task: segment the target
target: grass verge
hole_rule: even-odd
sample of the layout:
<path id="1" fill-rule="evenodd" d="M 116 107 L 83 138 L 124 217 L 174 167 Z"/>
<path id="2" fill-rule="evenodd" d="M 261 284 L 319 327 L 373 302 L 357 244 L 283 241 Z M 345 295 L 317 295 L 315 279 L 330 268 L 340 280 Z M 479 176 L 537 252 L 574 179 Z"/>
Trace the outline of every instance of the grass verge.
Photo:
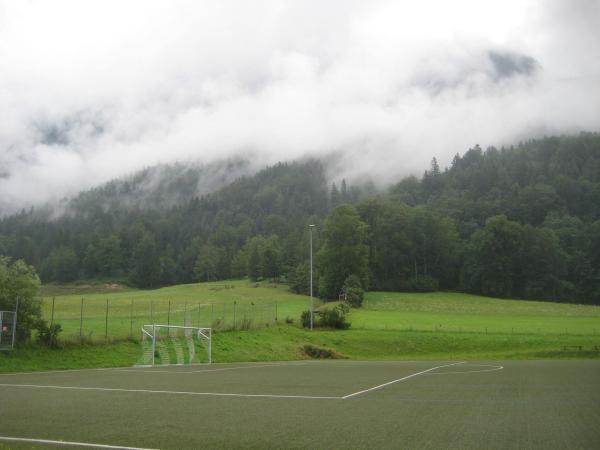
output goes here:
<path id="1" fill-rule="evenodd" d="M 406 331 L 390 330 L 320 330 L 310 331 L 291 326 L 274 326 L 263 329 L 246 331 L 231 331 L 215 333 L 213 343 L 213 362 L 277 361 L 311 359 L 304 348 L 311 346 L 333 352 L 337 357 L 364 360 L 386 360 L 419 359 L 443 360 L 585 358 L 600 358 L 600 338 L 592 335 L 514 334 L 491 333 Z M 61 349 L 27 348 L 8 353 L 0 353 L 0 372 L 127 366 L 135 365 L 141 355 L 141 345 L 130 341 L 125 341 L 102 345 L 67 346 Z"/>
<path id="2" fill-rule="evenodd" d="M 44 347 L 26 347 L 7 352 L 0 352 L 0 372 L 22 372 L 31 371 L 110 367 L 131 366 L 138 360 L 141 354 L 141 348 L 139 344 L 129 341 L 119 342 L 101 345 L 70 345 L 57 349 L 52 349 Z"/>

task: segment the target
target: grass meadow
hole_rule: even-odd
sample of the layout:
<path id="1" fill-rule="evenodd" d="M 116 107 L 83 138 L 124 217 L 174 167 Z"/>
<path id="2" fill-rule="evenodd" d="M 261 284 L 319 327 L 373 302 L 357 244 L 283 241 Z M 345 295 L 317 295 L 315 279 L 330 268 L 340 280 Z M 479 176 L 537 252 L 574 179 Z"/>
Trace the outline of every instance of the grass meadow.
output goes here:
<path id="1" fill-rule="evenodd" d="M 46 320 L 61 324 L 63 330 L 60 336 L 62 348 L 58 350 L 36 347 L 22 348 L 17 352 L 0 354 L 0 371 L 126 366 L 135 364 L 140 356 L 139 337 L 142 324 L 154 323 L 214 327 L 213 356 L 215 362 L 298 360 L 309 358 L 304 349 L 306 345 L 332 350 L 338 358 L 382 360 L 417 359 L 493 359 L 600 358 L 600 306 L 498 299 L 455 293 L 405 293 L 367 292 L 363 307 L 350 312 L 351 329 L 347 330 L 306 330 L 299 327 L 299 318 L 302 311 L 309 308 L 311 298 L 291 293 L 285 285 L 237 280 L 224 283 L 205 283 L 182 285 L 153 290 L 137 290 L 111 286 L 44 286 L 43 313 Z"/>
<path id="2" fill-rule="evenodd" d="M 352 311 L 350 318 L 353 328 L 426 331 L 466 332 L 516 334 L 600 335 L 600 306 L 555 303 L 491 298 L 465 294 L 440 292 L 423 293 L 372 292 L 367 294 L 362 308 Z"/>

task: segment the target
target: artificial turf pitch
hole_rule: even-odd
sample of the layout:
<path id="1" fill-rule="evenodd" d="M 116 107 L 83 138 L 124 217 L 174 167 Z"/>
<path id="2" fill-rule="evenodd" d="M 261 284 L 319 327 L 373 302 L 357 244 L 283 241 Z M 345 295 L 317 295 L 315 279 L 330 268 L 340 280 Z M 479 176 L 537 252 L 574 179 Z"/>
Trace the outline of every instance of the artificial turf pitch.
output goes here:
<path id="1" fill-rule="evenodd" d="M 30 441 L 10 441 L 3 438 L 41 439 L 128 447 L 176 449 L 194 448 L 329 448 L 474 449 L 599 449 L 600 442 L 600 360 L 553 360 L 549 361 L 447 361 L 443 362 L 305 361 L 278 363 L 221 364 L 195 366 L 66 371 L 0 375 L 0 448 L 47 448 L 53 445 Z"/>

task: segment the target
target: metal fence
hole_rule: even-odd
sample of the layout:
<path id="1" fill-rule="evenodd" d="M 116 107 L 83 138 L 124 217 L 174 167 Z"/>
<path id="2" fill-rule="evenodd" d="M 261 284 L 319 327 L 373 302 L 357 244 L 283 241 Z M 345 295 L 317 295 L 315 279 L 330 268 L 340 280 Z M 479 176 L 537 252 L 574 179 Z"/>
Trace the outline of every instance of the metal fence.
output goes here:
<path id="1" fill-rule="evenodd" d="M 53 298 L 42 298 L 42 308 L 44 319 L 51 325 L 60 324 L 61 328 L 60 339 L 69 341 L 94 342 L 131 338 L 136 339 L 140 337 L 141 327 L 147 324 L 158 324 L 203 327 L 209 327 L 217 330 L 262 328 L 274 324 L 279 320 L 277 302 L 232 301 L 228 302 L 199 302 L 176 300 L 146 300 L 142 299 L 114 300 L 59 298 Z"/>

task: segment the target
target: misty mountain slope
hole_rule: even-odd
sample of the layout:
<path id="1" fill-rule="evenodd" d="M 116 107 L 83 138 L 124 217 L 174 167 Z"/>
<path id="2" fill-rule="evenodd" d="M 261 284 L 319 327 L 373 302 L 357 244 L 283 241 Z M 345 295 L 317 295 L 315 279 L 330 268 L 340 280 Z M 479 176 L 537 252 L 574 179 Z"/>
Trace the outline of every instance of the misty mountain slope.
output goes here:
<path id="1" fill-rule="evenodd" d="M 280 163 L 242 177 L 204 196 L 192 195 L 199 182 L 193 171 L 172 167 L 148 190 L 148 172 L 141 173 L 133 186 L 119 181 L 82 194 L 69 215 L 38 214 L 36 209 L 0 219 L 0 254 L 23 259 L 37 268 L 44 281 L 70 281 L 80 278 L 120 278 L 142 288 L 243 276 L 276 278 L 282 276 L 301 287 L 306 273 L 308 223 L 318 224 L 314 252 L 318 252 L 331 209 L 342 203 L 352 203 L 364 224 L 371 286 L 380 289 L 462 289 L 470 292 L 514 297 L 600 303 L 600 135 L 591 133 L 529 141 L 512 148 L 482 150 L 478 145 L 455 158 L 451 167 L 442 171 L 434 159 L 422 178 L 411 177 L 401 180 L 386 193 L 374 194 L 342 182 L 337 188 L 330 182 L 326 165 L 317 159 Z M 504 273 L 494 266 L 501 250 Z M 154 198 L 154 206 L 141 207 Z M 122 196 L 138 202 L 120 201 Z"/>
<path id="2" fill-rule="evenodd" d="M 282 163 L 264 169 L 253 175 L 244 176 L 211 193 L 183 201 L 197 185 L 196 171 L 182 170 L 189 177 L 182 180 L 166 176 L 153 184 L 159 188 L 144 190 L 152 170 L 167 171 L 168 175 L 182 171 L 181 168 L 153 169 L 140 173 L 133 181 L 116 181 L 81 194 L 72 203 L 68 214 L 56 215 L 45 208 L 42 213 L 32 210 L 3 218 L 0 222 L 0 254 L 21 258 L 41 269 L 46 280 L 56 278 L 49 269 L 58 253 L 68 250 L 75 270 L 79 270 L 90 249 L 100 247 L 110 238 L 116 238 L 119 256 L 113 268 L 99 273 L 110 274 L 127 274 L 129 263 L 143 237 L 150 233 L 160 254 L 168 248 L 175 259 L 180 258 L 183 272 L 182 279 L 189 282 L 200 243 L 212 242 L 219 248 L 227 248 L 228 257 L 250 237 L 257 234 L 289 236 L 302 228 L 305 220 L 312 216 L 324 216 L 329 208 L 328 185 L 323 165 L 315 159 L 302 162 Z M 185 190 L 168 197 L 167 193 L 177 185 Z M 154 198 L 159 200 L 148 208 L 141 207 Z M 231 176 L 238 175 L 240 165 L 236 165 Z M 86 275 L 94 275 L 95 269 L 91 268 Z M 65 278 L 75 278 L 83 274 L 78 272 L 75 276 Z M 140 191 L 143 195 L 132 195 Z"/>
<path id="3" fill-rule="evenodd" d="M 242 176 L 252 174 L 253 170 L 249 161 L 242 159 L 232 159 L 204 165 L 197 163 L 186 164 L 182 163 L 158 165 L 146 168 L 128 177 L 113 180 L 103 185 L 80 193 L 72 199 L 66 199 L 63 203 L 65 212 L 72 215 L 84 215 L 89 214 L 98 209 L 105 211 L 118 210 L 143 210 L 147 209 L 162 210 L 189 202 L 193 198 L 211 193 L 231 183 Z"/>
<path id="4" fill-rule="evenodd" d="M 301 227 L 310 216 L 322 217 L 327 213 L 329 205 L 328 196 L 328 183 L 325 169 L 321 162 L 313 160 L 302 162 L 280 163 L 262 170 L 252 176 L 243 177 L 209 195 L 199 198 L 195 198 L 188 203 L 175 208 L 168 215 L 175 217 L 182 226 L 177 230 L 181 239 L 186 240 L 203 233 L 208 235 L 221 227 L 239 227 L 253 234 L 276 234 L 284 236 Z"/>

